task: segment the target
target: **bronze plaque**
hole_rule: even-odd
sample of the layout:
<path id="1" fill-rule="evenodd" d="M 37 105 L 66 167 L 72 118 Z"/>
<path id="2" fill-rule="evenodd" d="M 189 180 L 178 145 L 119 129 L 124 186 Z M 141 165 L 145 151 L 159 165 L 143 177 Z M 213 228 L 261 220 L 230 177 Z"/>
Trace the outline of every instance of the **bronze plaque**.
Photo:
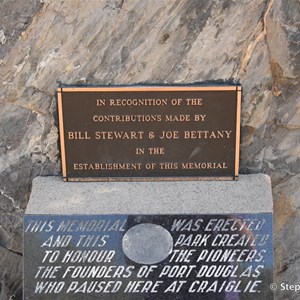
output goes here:
<path id="1" fill-rule="evenodd" d="M 159 180 L 172 180 L 177 178 L 189 180 L 200 179 L 234 179 L 238 176 L 240 132 L 241 86 L 187 87 L 181 86 L 170 86 L 168 87 L 129 87 L 73 88 L 67 87 L 58 89 L 58 102 L 62 164 L 62 168 L 64 180 L 72 181 L 119 180 L 144 180 L 149 178 Z"/>

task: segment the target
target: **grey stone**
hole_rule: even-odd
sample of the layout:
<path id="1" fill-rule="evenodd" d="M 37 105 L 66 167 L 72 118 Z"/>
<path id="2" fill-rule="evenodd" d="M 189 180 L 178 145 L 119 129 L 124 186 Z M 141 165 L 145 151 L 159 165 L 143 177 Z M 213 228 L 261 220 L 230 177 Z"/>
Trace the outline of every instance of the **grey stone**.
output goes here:
<path id="1" fill-rule="evenodd" d="M 24 1 L 20 0 L 16 0 L 12 2 L 8 0 L 1 0 L 0 19 L 0 61 L 9 52 L 17 41 L 21 33 L 21 32 L 25 31 L 28 26 L 31 22 L 32 17 L 38 12 L 41 7 L 41 2 L 38 0 L 30 0 Z"/>
<path id="2" fill-rule="evenodd" d="M 300 184 L 299 186 L 300 179 L 300 175 L 296 175 L 289 179 L 283 181 L 273 189 L 274 199 L 274 204 L 275 216 L 276 221 L 274 225 L 275 243 L 275 255 L 277 258 L 278 262 L 275 269 L 276 281 L 278 284 L 283 283 L 293 284 L 293 282 L 298 282 L 300 278 L 299 272 L 300 264 L 299 265 L 300 257 L 300 217 L 299 213 L 300 201 Z M 277 295 L 278 299 L 298 299 L 297 293 L 292 293 L 288 290 L 283 291 L 277 291 Z"/>
<path id="3" fill-rule="evenodd" d="M 64 182 L 61 177 L 38 177 L 34 179 L 31 196 L 26 210 L 26 214 L 105 214 L 196 214 L 264 213 L 272 212 L 273 208 L 270 178 L 262 173 L 253 175 L 241 175 L 238 181 L 198 181 L 132 182 Z"/>
<path id="4" fill-rule="evenodd" d="M 137 263 L 142 264 L 154 264 L 158 263 L 162 261 L 168 257 L 172 251 L 173 247 L 173 239 L 170 233 L 166 229 L 159 225 L 148 223 L 145 223 L 136 225 L 128 230 L 124 235 L 122 242 L 122 247 L 123 251 L 128 258 Z"/>
<path id="5" fill-rule="evenodd" d="M 15 297 L 10 299 L 22 299 L 21 287 L 22 285 L 22 256 L 11 251 L 8 251 L 0 246 L 0 263 L 1 267 L 2 277 L 0 281 L 0 289 L 1 287 L 0 298 L 2 300 L 8 300 L 9 298 L 7 295 L 11 294 L 11 290 L 13 290 Z"/>

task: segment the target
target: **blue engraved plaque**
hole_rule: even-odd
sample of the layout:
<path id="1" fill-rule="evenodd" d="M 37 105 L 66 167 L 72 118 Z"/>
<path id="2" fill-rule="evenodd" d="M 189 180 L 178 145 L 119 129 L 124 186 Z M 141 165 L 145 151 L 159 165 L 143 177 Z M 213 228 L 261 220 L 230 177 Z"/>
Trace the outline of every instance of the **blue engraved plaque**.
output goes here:
<path id="1" fill-rule="evenodd" d="M 206 215 L 55 215 L 26 215 L 24 222 L 24 299 L 181 299 L 229 299 L 233 300 L 244 299 L 272 299 L 273 295 L 269 287 L 273 280 L 273 252 L 272 215 L 267 213 L 260 214 Z"/>

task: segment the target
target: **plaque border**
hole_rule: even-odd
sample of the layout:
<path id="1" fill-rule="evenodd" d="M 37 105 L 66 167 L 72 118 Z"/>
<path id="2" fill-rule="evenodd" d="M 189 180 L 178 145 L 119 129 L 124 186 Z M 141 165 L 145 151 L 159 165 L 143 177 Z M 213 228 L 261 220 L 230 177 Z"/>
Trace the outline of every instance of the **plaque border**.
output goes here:
<path id="1" fill-rule="evenodd" d="M 230 86 L 129 86 L 99 87 L 63 87 L 57 88 L 58 111 L 59 123 L 59 130 L 61 153 L 61 158 L 63 181 L 84 182 L 104 182 L 115 181 L 126 182 L 135 181 L 139 182 L 146 181 L 177 181 L 181 180 L 186 181 L 207 181 L 211 180 L 218 181 L 224 181 L 237 180 L 239 173 L 240 145 L 240 137 L 242 93 L 242 87 L 238 85 L 234 85 Z M 203 177 L 190 176 L 162 177 L 67 177 L 65 142 L 62 99 L 62 92 L 99 92 L 101 91 L 106 92 L 121 91 L 119 92 L 126 91 L 237 91 L 236 126 L 236 130 L 235 157 L 234 176 L 212 177 L 207 176 Z"/>
<path id="2" fill-rule="evenodd" d="M 63 112 L 62 103 L 62 88 L 58 89 L 57 90 L 58 107 L 59 125 L 59 134 L 60 140 L 61 154 L 61 158 L 62 172 L 64 180 L 67 178 L 66 161 L 65 141 L 64 132 Z"/>

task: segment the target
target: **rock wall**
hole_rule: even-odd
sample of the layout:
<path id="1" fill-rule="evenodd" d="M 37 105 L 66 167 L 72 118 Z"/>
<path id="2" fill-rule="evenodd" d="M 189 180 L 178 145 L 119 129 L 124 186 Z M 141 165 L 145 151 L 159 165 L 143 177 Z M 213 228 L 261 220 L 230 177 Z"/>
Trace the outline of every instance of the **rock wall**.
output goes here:
<path id="1" fill-rule="evenodd" d="M 0 4 L 0 232 L 0 299 L 21 299 L 22 269 L 22 217 L 29 198 L 32 179 L 39 175 L 59 175 L 61 171 L 59 153 L 55 89 L 61 84 L 116 85 L 129 84 L 178 84 L 202 82 L 215 82 L 240 83 L 243 87 L 241 173 L 266 173 L 271 176 L 274 190 L 276 267 L 275 274 L 277 282 L 299 283 L 300 237 L 300 185 L 300 106 L 299 97 L 300 59 L 299 0 L 153 0 L 149 1 L 127 0 L 27 0 L 3 0 Z M 277 299 L 297 299 L 291 292 L 278 292 Z"/>

